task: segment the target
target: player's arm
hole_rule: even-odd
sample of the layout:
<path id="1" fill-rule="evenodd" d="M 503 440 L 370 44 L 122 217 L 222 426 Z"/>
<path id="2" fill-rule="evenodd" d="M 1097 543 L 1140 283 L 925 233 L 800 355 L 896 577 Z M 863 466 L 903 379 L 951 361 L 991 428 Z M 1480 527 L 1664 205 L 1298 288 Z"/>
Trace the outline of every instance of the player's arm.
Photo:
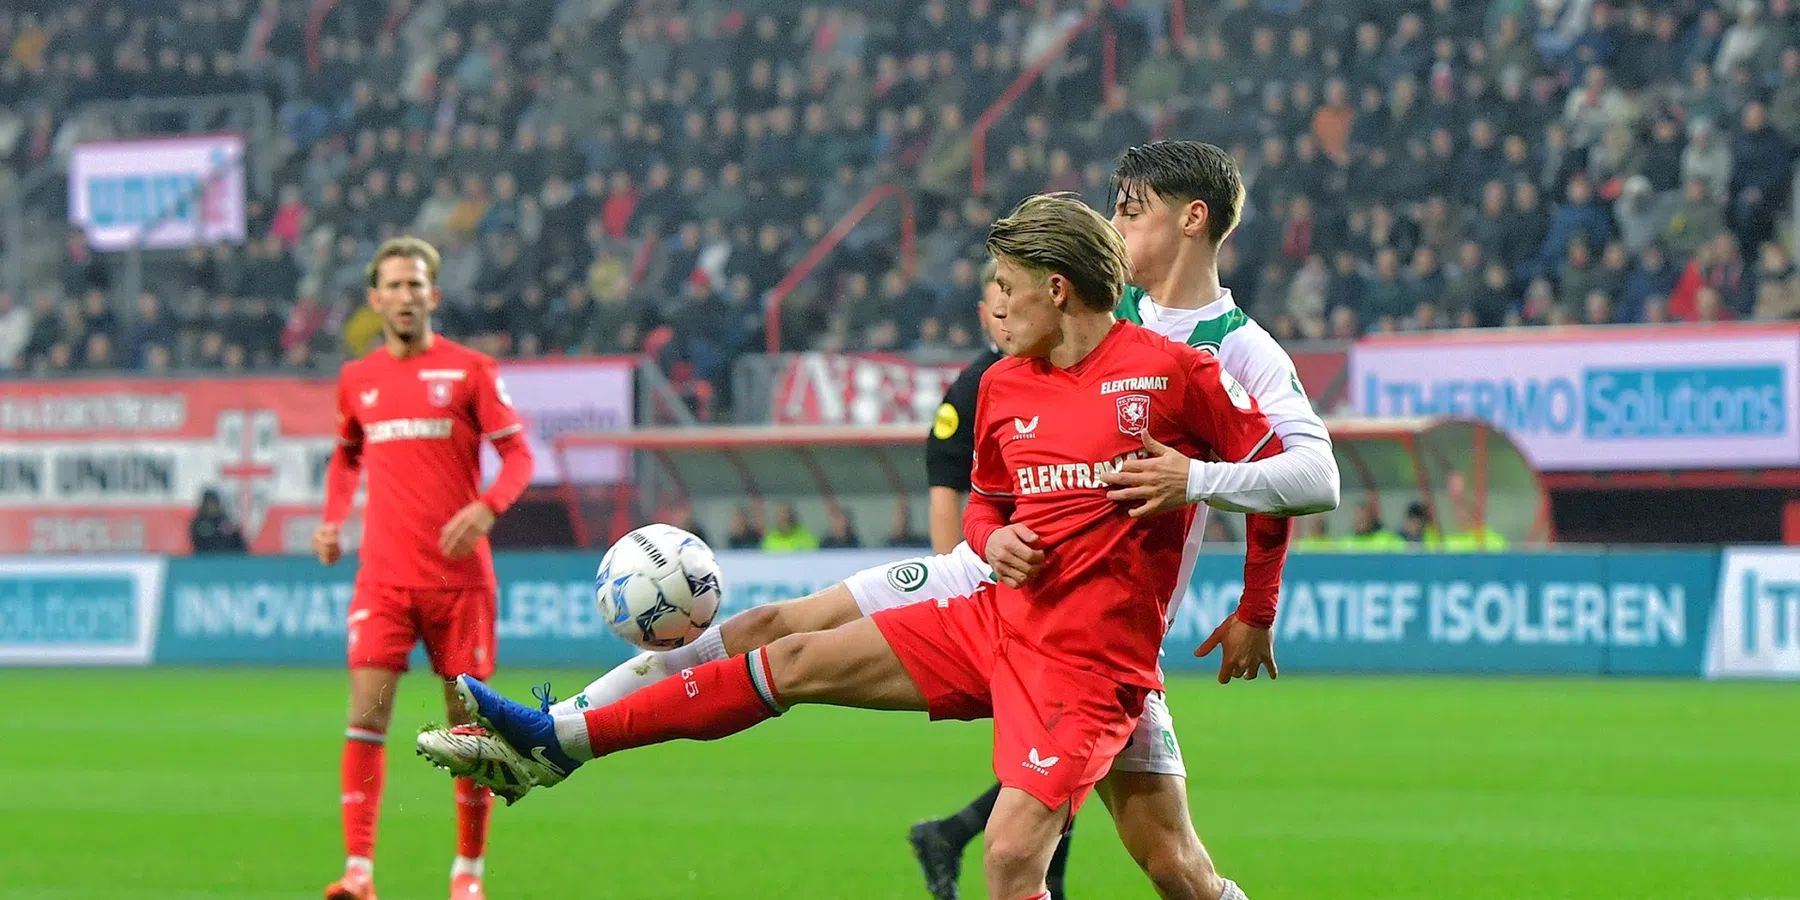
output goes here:
<path id="1" fill-rule="evenodd" d="M 336 398 L 338 413 L 337 442 L 328 464 L 326 476 L 326 495 L 321 524 L 315 530 L 312 540 L 313 551 L 323 564 L 332 565 L 341 556 L 340 529 L 353 504 L 360 477 L 363 436 L 362 428 L 348 399 L 348 392 L 340 374 Z"/>
<path id="2" fill-rule="evenodd" d="M 974 462 L 970 475 L 971 490 L 963 517 L 963 533 L 971 548 L 993 567 L 996 579 L 1016 588 L 1040 569 L 1045 559 L 1042 551 L 1030 545 L 1039 537 L 1025 525 L 1009 522 L 1015 505 L 1011 481 L 1007 474 L 999 443 L 987 421 L 989 380 L 984 377 L 977 399 L 974 432 Z"/>
<path id="3" fill-rule="evenodd" d="M 983 368 L 971 365 L 963 371 L 948 389 L 936 414 L 926 446 L 926 463 L 929 485 L 929 514 L 930 534 L 934 554 L 949 553 L 963 538 L 962 524 L 964 505 L 971 486 L 970 471 L 973 466 L 975 410 Z"/>
<path id="4" fill-rule="evenodd" d="M 1188 502 L 1205 502 L 1214 507 L 1238 512 L 1298 516 L 1330 511 L 1339 505 L 1340 476 L 1327 429 L 1301 387 L 1292 359 L 1272 337 L 1258 327 L 1240 331 L 1240 345 L 1231 356 L 1234 366 L 1227 369 L 1252 394 L 1283 440 L 1281 454 L 1240 466 L 1190 459 L 1186 489 Z"/>
<path id="5" fill-rule="evenodd" d="M 459 511 L 440 531 L 440 548 L 449 558 L 457 558 L 472 552 L 481 538 L 490 532 L 496 519 L 512 505 L 529 485 L 534 471 L 534 460 L 523 432 L 523 425 L 507 394 L 496 363 L 490 359 L 484 359 L 473 374 L 474 418 L 482 434 L 494 447 L 501 459 L 501 469 L 493 484 L 476 500 Z"/>
<path id="6" fill-rule="evenodd" d="M 1246 584 L 1237 610 L 1222 623 L 1196 651 L 1196 656 L 1207 656 L 1216 645 L 1225 649 L 1219 677 L 1222 684 L 1235 677 L 1254 678 L 1264 666 L 1277 677 L 1270 629 L 1275 619 L 1281 571 L 1284 564 L 1292 520 L 1286 517 L 1256 516 L 1247 520 Z M 1254 397 L 1209 354 L 1196 353 L 1189 357 L 1181 420 L 1192 436 L 1212 447 L 1219 456 L 1233 464 L 1247 464 L 1281 454 L 1283 443 Z"/>

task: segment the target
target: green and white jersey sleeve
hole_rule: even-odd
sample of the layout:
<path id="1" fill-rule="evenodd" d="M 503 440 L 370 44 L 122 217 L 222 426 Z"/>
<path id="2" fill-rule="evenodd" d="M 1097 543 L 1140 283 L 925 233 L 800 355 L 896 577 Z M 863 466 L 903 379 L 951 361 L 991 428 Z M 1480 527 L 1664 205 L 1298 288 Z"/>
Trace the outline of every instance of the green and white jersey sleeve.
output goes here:
<path id="1" fill-rule="evenodd" d="M 1128 288 L 1118 308 L 1118 317 L 1137 323 L 1162 335 L 1214 353 L 1224 369 L 1245 386 L 1258 401 L 1278 435 L 1286 441 L 1297 435 L 1330 442 L 1329 433 L 1303 389 L 1291 358 L 1268 332 L 1237 306 L 1228 290 L 1212 303 L 1197 309 L 1170 309 L 1156 304 L 1139 288 Z"/>

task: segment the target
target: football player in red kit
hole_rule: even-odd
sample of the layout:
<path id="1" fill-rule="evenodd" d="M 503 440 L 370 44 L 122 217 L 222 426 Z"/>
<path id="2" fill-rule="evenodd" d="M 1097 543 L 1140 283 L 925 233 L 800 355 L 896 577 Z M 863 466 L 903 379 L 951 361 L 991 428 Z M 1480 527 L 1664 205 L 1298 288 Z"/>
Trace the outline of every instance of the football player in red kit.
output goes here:
<path id="1" fill-rule="evenodd" d="M 999 265 L 992 309 L 1005 358 L 988 369 L 978 393 L 971 501 L 964 517 L 964 536 L 998 577 L 967 596 L 884 609 L 831 630 L 790 635 L 747 654 L 686 669 L 608 705 L 556 715 L 509 701 L 470 676 L 457 679 L 462 694 L 496 735 L 439 731 L 420 735 L 420 751 L 458 775 L 495 760 L 543 787 L 557 783 L 589 759 L 667 740 L 724 738 L 803 703 L 928 712 L 932 718 L 994 719 L 994 769 L 1003 787 L 987 825 L 984 865 L 989 897 L 995 900 L 1045 900 L 1045 873 L 1060 833 L 1127 743 L 1150 692 L 1162 688 L 1158 659 L 1172 598 L 1185 589 L 1199 544 L 1193 506 L 1139 518 L 1109 496 L 1105 475 L 1170 446 L 1191 458 L 1241 463 L 1278 453 L 1283 446 L 1252 396 L 1212 356 L 1113 317 L 1130 268 L 1124 241 L 1107 221 L 1071 194 L 1032 197 L 991 229 L 986 246 Z M 1243 893 L 1228 879 L 1219 897 L 1241 900 Z"/>
<path id="2" fill-rule="evenodd" d="M 368 471 L 369 485 L 354 593 L 348 616 L 348 660 L 351 676 L 350 712 L 341 764 L 343 828 L 347 855 L 344 876 L 324 890 L 327 900 L 374 900 L 373 849 L 384 775 L 384 748 L 396 688 L 415 643 L 423 639 L 434 672 L 448 683 L 460 675 L 488 678 L 495 665 L 496 584 L 487 536 L 497 517 L 517 499 L 531 479 L 533 460 L 493 358 L 432 334 L 431 315 L 442 297 L 436 282 L 440 254 L 426 241 L 403 237 L 382 243 L 369 267 L 368 303 L 382 318 L 385 345 L 341 368 L 338 387 L 339 444 L 329 464 L 324 520 L 313 536 L 313 551 L 328 566 L 341 556 L 339 530 L 353 503 L 361 472 Z M 451 900 L 483 900 L 483 861 L 491 794 L 468 779 L 457 779 L 458 847 L 451 874 Z M 495 445 L 503 467 L 493 485 L 481 491 L 479 452 L 483 438 Z M 450 682 L 444 693 L 451 722 L 470 721 Z"/>

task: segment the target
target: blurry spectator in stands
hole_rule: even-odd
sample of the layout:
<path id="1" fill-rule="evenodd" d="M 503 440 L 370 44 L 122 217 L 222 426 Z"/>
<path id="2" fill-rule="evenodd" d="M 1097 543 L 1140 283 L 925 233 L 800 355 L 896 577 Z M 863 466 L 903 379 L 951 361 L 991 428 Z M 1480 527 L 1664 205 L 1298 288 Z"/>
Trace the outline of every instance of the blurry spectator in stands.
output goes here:
<path id="1" fill-rule="evenodd" d="M 892 548 L 909 548 L 930 547 L 930 537 L 919 532 L 914 524 L 909 501 L 903 493 L 897 500 L 894 513 L 884 546 Z"/>
<path id="2" fill-rule="evenodd" d="M 1513 203 L 1509 226 L 1505 231 L 1498 250 L 1501 259 L 1512 269 L 1517 277 L 1528 278 L 1534 273 L 1536 256 L 1544 244 L 1550 223 L 1549 215 L 1540 202 L 1538 189 L 1534 183 L 1526 181 L 1516 183 L 1513 192 Z"/>
<path id="3" fill-rule="evenodd" d="M 1778 132 L 1768 126 L 1765 106 L 1760 102 L 1751 102 L 1743 107 L 1741 127 L 1733 146 L 1733 165 L 1730 183 L 1731 202 L 1728 211 L 1732 226 L 1742 246 L 1753 247 L 1773 236 L 1775 227 L 1774 216 L 1791 191 L 1789 182 L 1793 168 L 1794 147 Z"/>
<path id="4" fill-rule="evenodd" d="M 1661 241 L 1672 257 L 1678 260 L 1690 259 L 1706 244 L 1725 231 L 1725 213 L 1715 194 L 1711 194 L 1705 181 L 1696 179 L 1689 181 L 1681 203 L 1674 207 L 1663 229 Z"/>
<path id="5" fill-rule="evenodd" d="M 761 548 L 769 552 L 790 552 L 819 549 L 819 537 L 800 523 L 792 503 L 784 501 L 776 504 L 773 524 L 762 537 Z"/>
<path id="6" fill-rule="evenodd" d="M 1602 245 L 1611 239 L 1612 227 L 1610 212 L 1593 195 L 1591 183 L 1584 174 L 1577 174 L 1569 183 L 1564 204 L 1559 205 L 1553 214 L 1538 257 L 1542 272 L 1554 271 L 1561 260 L 1565 257 L 1572 242 L 1579 238 L 1589 245 Z"/>
<path id="7" fill-rule="evenodd" d="M 1297 534 L 1292 545 L 1294 550 L 1304 552 L 1315 552 L 1338 549 L 1338 542 L 1328 534 L 1328 517 L 1321 514 L 1302 517 L 1298 520 Z"/>
<path id="8" fill-rule="evenodd" d="M 1623 322 L 1646 322 L 1647 302 L 1652 297 L 1666 298 L 1673 289 L 1680 274 L 1677 268 L 1668 264 L 1666 256 L 1660 244 L 1654 243 L 1646 247 L 1627 280 L 1617 308 L 1617 318 Z"/>
<path id="9" fill-rule="evenodd" d="M 66 242 L 61 276 L 63 291 L 67 296 L 76 296 L 92 288 L 110 288 L 110 274 L 103 259 L 92 251 L 83 232 L 78 226 L 70 229 Z"/>
<path id="10" fill-rule="evenodd" d="M 1494 261 L 1488 264 L 1483 274 L 1482 289 L 1473 304 L 1473 326 L 1478 327 L 1499 327 L 1508 324 L 1509 317 L 1516 317 L 1518 305 L 1513 287 L 1514 278 L 1512 270 L 1502 262 Z M 1463 322 L 1459 311 L 1457 322 L 1461 327 Z"/>
<path id="11" fill-rule="evenodd" d="M 1357 318 L 1379 329 L 1384 320 L 1391 321 L 1410 311 L 1408 294 L 1400 276 L 1398 254 L 1393 247 L 1383 247 L 1376 254 L 1373 272 L 1362 281 L 1357 309 Z"/>
<path id="12" fill-rule="evenodd" d="M 147 375 L 159 376 L 168 374 L 172 364 L 172 356 L 169 348 L 161 345 L 152 344 L 145 347 L 143 357 L 142 371 Z"/>
<path id="13" fill-rule="evenodd" d="M 142 368 L 147 364 L 146 356 L 149 346 L 173 347 L 178 337 L 178 325 L 175 319 L 164 307 L 159 297 L 155 293 L 145 292 L 139 298 L 136 318 L 131 327 L 125 348 L 125 354 L 134 366 Z"/>
<path id="14" fill-rule="evenodd" d="M 30 312 L 17 304 L 11 293 L 0 292 L 0 371 L 11 371 L 22 367 L 22 355 L 31 336 L 32 328 L 32 318 Z"/>
<path id="15" fill-rule="evenodd" d="M 1412 550 L 1424 549 L 1425 545 L 1437 542 L 1437 530 L 1432 525 L 1430 515 L 1423 503 L 1415 501 L 1409 505 L 1398 535 Z"/>
<path id="16" fill-rule="evenodd" d="M 1691 139 L 1681 156 L 1680 176 L 1683 183 L 1702 182 L 1706 197 L 1716 199 L 1727 196 L 1733 167 L 1732 149 L 1724 142 L 1720 141 L 1712 121 L 1702 118 L 1690 123 Z"/>
<path id="17" fill-rule="evenodd" d="M 1336 341 L 1345 341 L 1354 340 L 1360 336 L 1360 327 L 1355 310 L 1348 306 L 1334 307 L 1330 315 L 1328 334 L 1328 339 Z"/>
<path id="18" fill-rule="evenodd" d="M 1327 294 L 1332 277 L 1323 256 L 1316 252 L 1310 254 L 1287 286 L 1285 312 L 1296 322 L 1296 329 L 1309 339 L 1317 339 L 1323 336 Z"/>
<path id="19" fill-rule="evenodd" d="M 1593 290 L 1586 295 L 1583 302 L 1581 324 L 1590 325 L 1609 325 L 1615 323 L 1612 307 L 1613 305 L 1611 297 L 1603 291 Z"/>
<path id="20" fill-rule="evenodd" d="M 1564 258 L 1555 276 L 1560 288 L 1558 295 L 1561 305 L 1571 309 L 1578 308 L 1588 293 L 1599 288 L 1602 281 L 1602 274 L 1599 266 L 1595 264 L 1588 241 L 1578 236 L 1569 241 Z"/>
<path id="21" fill-rule="evenodd" d="M 1650 181 L 1642 175 L 1631 175 L 1624 180 L 1620 195 L 1613 205 L 1613 215 L 1619 230 L 1619 237 L 1628 253 L 1638 254 L 1657 237 L 1679 200 L 1679 194 L 1672 192 L 1657 193 L 1653 191 Z"/>
<path id="22" fill-rule="evenodd" d="M 762 549 L 764 536 L 756 524 L 751 509 L 745 506 L 738 506 L 732 510 L 730 530 L 727 536 L 727 548 L 732 549 Z"/>
<path id="23" fill-rule="evenodd" d="M 1762 320 L 1800 320 L 1800 281 L 1793 263 L 1780 244 L 1769 241 L 1761 246 L 1756 277 L 1756 298 L 1753 317 Z"/>
<path id="24" fill-rule="evenodd" d="M 1380 519 L 1379 502 L 1373 495 L 1357 507 L 1353 515 L 1353 533 L 1342 541 L 1344 547 L 1358 552 L 1398 552 L 1406 549 L 1406 542 L 1400 537 L 1385 529 Z"/>
<path id="25" fill-rule="evenodd" d="M 190 524 L 190 540 L 193 554 L 242 553 L 247 551 L 246 542 L 241 530 L 225 510 L 219 492 L 215 489 L 209 488 L 204 491 L 198 508 Z"/>
<path id="26" fill-rule="evenodd" d="M 280 239 L 284 246 L 291 250 L 298 246 L 305 226 L 306 209 L 298 186 L 289 184 L 281 188 L 278 205 L 270 225 L 270 234 Z"/>
<path id="27" fill-rule="evenodd" d="M 98 333 L 104 334 L 111 338 L 119 332 L 118 317 L 113 313 L 109 299 L 105 291 L 96 288 L 87 292 L 83 298 L 79 315 L 82 332 L 89 334 Z"/>
<path id="28" fill-rule="evenodd" d="M 110 371 L 116 368 L 118 362 L 114 357 L 112 340 L 108 331 L 95 331 L 88 334 L 83 347 L 81 365 L 86 370 L 100 372 Z"/>
<path id="29" fill-rule="evenodd" d="M 1780 46 L 1781 37 L 1774 28 L 1763 20 L 1761 0 L 1740 0 L 1735 5 L 1736 19 L 1725 32 L 1714 59 L 1715 74 L 1722 77 L 1742 67 L 1748 67 L 1767 72 L 1774 67 L 1776 53 Z"/>
<path id="30" fill-rule="evenodd" d="M 1473 315 L 1480 302 L 1487 268 L 1481 246 L 1473 240 L 1463 242 L 1459 248 L 1453 276 L 1449 277 L 1443 289 L 1440 305 L 1445 316 L 1452 323 L 1459 323 L 1466 313 Z"/>
<path id="31" fill-rule="evenodd" d="M 1402 280 L 1405 310 L 1411 314 L 1420 304 L 1435 304 L 1442 300 L 1447 283 L 1432 246 L 1421 244 L 1414 252 L 1411 264 Z"/>
<path id="32" fill-rule="evenodd" d="M 1769 123 L 1791 142 L 1800 143 L 1800 47 L 1789 46 L 1781 52 L 1779 82 L 1767 102 Z"/>
<path id="33" fill-rule="evenodd" d="M 695 518 L 691 504 L 686 502 L 681 502 L 666 513 L 665 521 L 669 524 L 689 532 L 710 546 L 711 542 L 707 534 Z"/>
<path id="34" fill-rule="evenodd" d="M 1728 234 L 1721 234 L 1701 247 L 1683 271 L 1668 299 L 1668 311 L 1671 319 L 1677 321 L 1711 321 L 1720 318 L 1733 318 L 1748 311 L 1753 302 L 1745 284 L 1744 271 L 1735 240 Z M 1717 308 L 1711 312 L 1711 318 L 1702 319 L 1700 295 L 1707 290 L 1715 292 L 1712 301 Z"/>
<path id="35" fill-rule="evenodd" d="M 838 503 L 827 500 L 826 505 L 827 527 L 825 535 L 817 541 L 820 549 L 851 549 L 860 548 L 862 544 L 851 519 Z"/>

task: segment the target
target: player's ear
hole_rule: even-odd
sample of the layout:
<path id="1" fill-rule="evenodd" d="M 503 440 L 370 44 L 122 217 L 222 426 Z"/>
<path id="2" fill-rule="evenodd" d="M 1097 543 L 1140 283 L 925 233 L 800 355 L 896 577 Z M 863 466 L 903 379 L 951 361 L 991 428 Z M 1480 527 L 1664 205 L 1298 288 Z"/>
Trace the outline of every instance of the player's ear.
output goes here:
<path id="1" fill-rule="evenodd" d="M 1053 273 L 1047 277 L 1046 284 L 1053 304 L 1059 311 L 1067 309 L 1071 294 L 1070 283 L 1066 277 Z"/>
<path id="2" fill-rule="evenodd" d="M 1185 205 L 1181 225 L 1184 235 L 1190 237 L 1198 237 L 1205 233 L 1210 217 L 1210 209 L 1204 200 L 1195 199 Z"/>

